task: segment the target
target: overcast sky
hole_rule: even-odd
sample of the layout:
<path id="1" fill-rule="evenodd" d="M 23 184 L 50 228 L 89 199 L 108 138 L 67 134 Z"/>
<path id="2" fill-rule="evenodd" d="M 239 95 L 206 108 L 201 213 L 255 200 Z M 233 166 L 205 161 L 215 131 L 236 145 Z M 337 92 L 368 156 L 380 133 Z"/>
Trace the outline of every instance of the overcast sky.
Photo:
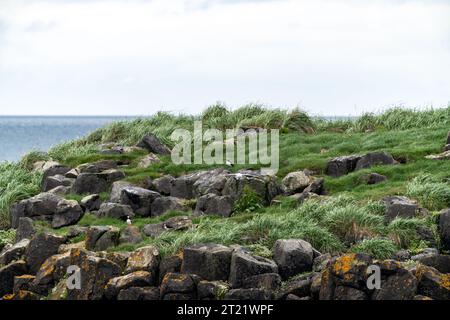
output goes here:
<path id="1" fill-rule="evenodd" d="M 429 106 L 446 107 L 450 100 L 450 0 L 444 0 L 339 0 L 130 0 L 0 0 L 0 114 L 92 114 L 99 115 L 152 114 L 159 110 L 197 114 L 208 105 L 220 100 L 232 108 L 251 102 L 260 102 L 272 107 L 302 107 L 313 114 L 326 115 L 354 115 L 366 111 L 378 111 L 394 105 L 423 108 Z"/>

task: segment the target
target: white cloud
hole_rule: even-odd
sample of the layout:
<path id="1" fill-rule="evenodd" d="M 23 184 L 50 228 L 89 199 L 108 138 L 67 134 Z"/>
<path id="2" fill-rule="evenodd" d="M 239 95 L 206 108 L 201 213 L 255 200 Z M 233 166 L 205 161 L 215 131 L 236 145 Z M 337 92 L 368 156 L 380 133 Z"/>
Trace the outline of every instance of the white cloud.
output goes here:
<path id="1" fill-rule="evenodd" d="M 0 6 L 0 114 L 75 114 L 146 114 L 162 109 L 194 113 L 217 100 L 225 101 L 231 106 L 238 106 L 251 101 L 265 102 L 273 106 L 295 106 L 299 103 L 314 113 L 344 115 L 379 109 L 397 103 L 420 107 L 428 105 L 443 106 L 450 100 L 449 60 L 450 56 L 450 5 L 445 1 L 404 1 L 306 0 L 257 1 L 253 0 L 176 0 L 128 1 L 98 0 L 32 1 L 4 0 Z"/>

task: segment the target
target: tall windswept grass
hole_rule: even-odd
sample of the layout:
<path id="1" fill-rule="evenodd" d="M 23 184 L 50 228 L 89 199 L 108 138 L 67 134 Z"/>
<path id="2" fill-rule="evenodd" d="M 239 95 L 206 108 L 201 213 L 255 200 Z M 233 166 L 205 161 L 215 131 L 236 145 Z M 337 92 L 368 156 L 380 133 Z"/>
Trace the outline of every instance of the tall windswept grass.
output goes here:
<path id="1" fill-rule="evenodd" d="M 440 181 L 434 177 L 429 174 L 422 174 L 412 179 L 407 185 L 407 195 L 418 200 L 422 205 L 429 209 L 433 210 L 437 210 L 445 208 L 450 206 L 450 185 L 448 182 Z"/>
<path id="2" fill-rule="evenodd" d="M 433 128 L 450 124 L 450 106 L 443 108 L 431 108 L 424 110 L 402 108 L 398 107 L 390 109 L 379 114 L 369 113 L 364 114 L 356 120 L 351 128 L 352 131 L 357 132 L 364 132 L 370 130 L 370 131 L 378 129 L 395 130 L 403 130 L 415 128 Z"/>
<path id="3" fill-rule="evenodd" d="M 7 229 L 9 226 L 9 210 L 11 205 L 16 201 L 30 197 L 38 193 L 39 191 L 41 179 L 41 174 L 31 172 L 17 163 L 10 163 L 6 162 L 0 164 L 0 229 Z"/>
<path id="4" fill-rule="evenodd" d="M 343 132 L 371 132 L 379 129 L 390 130 L 403 130 L 419 128 L 435 128 L 444 126 L 450 124 L 450 105 L 444 108 L 429 108 L 424 110 L 416 109 L 410 109 L 399 107 L 395 107 L 379 113 L 368 112 L 354 119 L 348 119 L 328 120 L 321 118 L 314 118 L 314 124 L 318 131 Z"/>

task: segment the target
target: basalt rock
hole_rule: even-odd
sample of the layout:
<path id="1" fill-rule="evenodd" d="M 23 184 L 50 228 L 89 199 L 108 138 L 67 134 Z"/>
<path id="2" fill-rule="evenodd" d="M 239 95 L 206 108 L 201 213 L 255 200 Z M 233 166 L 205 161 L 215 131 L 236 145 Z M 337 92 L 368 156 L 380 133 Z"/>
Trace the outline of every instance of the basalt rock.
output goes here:
<path id="1" fill-rule="evenodd" d="M 450 209 L 446 209 L 439 214 L 439 219 L 438 228 L 439 234 L 441 241 L 442 246 L 444 250 L 449 250 L 450 252 Z"/>
<path id="2" fill-rule="evenodd" d="M 151 273 L 154 277 L 157 273 L 160 260 L 160 256 L 159 252 L 155 247 L 151 246 L 143 247 L 131 253 L 127 263 L 126 269 L 125 273 L 130 273 L 136 271 L 146 271 Z"/>
<path id="3" fill-rule="evenodd" d="M 312 181 L 312 178 L 303 171 L 295 171 L 297 172 L 292 172 L 287 175 L 283 178 L 282 183 L 283 192 L 286 194 L 290 195 L 296 193 L 302 192 L 305 188 L 309 186 Z"/>
<path id="4" fill-rule="evenodd" d="M 12 205 L 10 210 L 11 228 L 17 228 L 21 217 L 28 217 L 33 219 L 37 219 L 51 221 L 54 213 L 56 212 L 58 203 L 64 199 L 59 196 L 54 194 L 48 193 L 41 193 L 31 198 L 23 200 Z"/>
<path id="5" fill-rule="evenodd" d="M 231 216 L 233 209 L 234 201 L 231 196 L 219 196 L 215 194 L 212 193 L 201 196 L 197 201 L 195 211 L 197 213 L 211 215 L 218 215 L 223 217 L 227 217 Z"/>
<path id="6" fill-rule="evenodd" d="M 246 279 L 252 276 L 267 273 L 278 273 L 278 268 L 275 262 L 271 260 L 257 256 L 253 256 L 248 253 L 238 249 L 233 252 L 231 260 L 230 269 L 229 283 L 233 288 L 237 288 L 241 287 Z"/>
<path id="7" fill-rule="evenodd" d="M 37 233 L 31 240 L 29 244 L 25 253 L 26 260 L 29 270 L 31 274 L 36 274 L 43 263 L 46 259 L 53 255 L 57 254 L 60 246 L 67 240 L 63 237 L 47 233 Z"/>
<path id="8" fill-rule="evenodd" d="M 0 253 L 0 265 L 6 265 L 12 262 L 17 260 L 22 259 L 29 245 L 30 241 L 29 239 L 23 239 Z"/>
<path id="9" fill-rule="evenodd" d="M 175 197 L 170 196 L 166 197 L 159 197 L 154 200 L 151 205 L 151 215 L 154 216 L 159 216 L 167 212 L 172 211 L 185 211 L 189 210 L 189 207 L 185 204 L 185 200 L 181 199 Z"/>
<path id="10" fill-rule="evenodd" d="M 385 152 L 372 152 L 363 156 L 358 160 L 356 164 L 355 171 L 362 169 L 367 168 L 378 165 L 390 165 L 398 163 L 393 159 L 392 155 L 389 154 Z"/>
<path id="11" fill-rule="evenodd" d="M 134 215 L 133 211 L 131 207 L 132 206 L 115 203 L 107 202 L 105 203 L 101 204 L 100 209 L 97 213 L 98 218 L 99 217 L 106 217 L 125 220 L 127 219 L 127 217 L 133 218 L 135 216 Z"/>
<path id="12" fill-rule="evenodd" d="M 120 291 L 128 289 L 132 287 L 146 287 L 154 285 L 154 275 L 148 272 L 144 271 L 135 271 L 137 272 L 130 273 L 123 276 L 116 277 L 109 280 L 106 286 L 105 291 L 105 297 L 111 300 L 116 299 Z"/>
<path id="13" fill-rule="evenodd" d="M 339 177 L 347 174 L 354 171 L 356 167 L 357 162 L 361 159 L 361 156 L 357 155 L 351 155 L 349 156 L 343 156 L 334 158 L 328 162 L 326 169 L 326 174 L 333 177 Z"/>
<path id="14" fill-rule="evenodd" d="M 289 239 L 287 240 L 276 240 L 274 247 L 274 259 L 278 266 L 279 272 L 283 279 L 286 279 L 300 273 L 313 270 L 312 269 L 314 253 L 311 244 L 303 240 L 297 239 Z"/>
<path id="15" fill-rule="evenodd" d="M 63 186 L 64 187 L 70 187 L 74 184 L 75 179 L 65 177 L 64 175 L 55 175 L 53 176 L 49 176 L 43 179 L 41 188 L 43 192 L 46 192 L 51 190 L 57 187 Z"/>
<path id="16" fill-rule="evenodd" d="M 233 250 L 230 248 L 222 245 L 214 244 L 198 244 L 183 248 L 183 261 L 181 269 L 183 273 L 195 274 L 206 280 L 227 280 L 230 274 L 230 268 L 231 258 Z"/>
<path id="17" fill-rule="evenodd" d="M 416 274 L 415 275 L 418 281 L 418 294 L 420 294 L 431 298 L 435 300 L 450 300 L 450 274 L 443 274 L 431 267 L 425 266 L 420 265 L 416 270 Z"/>
<path id="18" fill-rule="evenodd" d="M 96 194 L 108 191 L 109 188 L 113 182 L 123 179 L 125 176 L 122 172 L 115 169 L 111 169 L 98 173 L 81 173 L 77 178 L 74 183 L 72 187 L 72 191 L 77 194 Z"/>
<path id="19" fill-rule="evenodd" d="M 101 251 L 105 250 L 110 247 L 117 246 L 119 243 L 120 229 L 110 226 L 94 226 L 89 228 L 87 232 L 86 243 L 86 250 Z"/>
<path id="20" fill-rule="evenodd" d="M 106 285 L 109 280 L 120 275 L 121 271 L 119 266 L 113 262 L 103 258 L 100 258 L 87 251 L 78 249 L 73 249 L 70 254 L 70 265 L 74 265 L 79 266 L 81 274 L 81 289 L 68 290 L 67 297 L 68 300 L 101 300 L 104 296 Z"/>
<path id="21" fill-rule="evenodd" d="M 159 288 L 155 287 L 129 287 L 131 288 L 121 290 L 117 296 L 117 300 L 130 300 L 134 301 L 151 300 L 159 300 L 160 298 L 160 292 Z"/>
<path id="22" fill-rule="evenodd" d="M 135 213 L 140 216 L 150 216 L 151 206 L 155 199 L 159 198 L 161 196 L 159 193 L 142 188 L 133 186 L 129 186 L 123 188 L 121 192 L 120 203 L 130 206 Z"/>
<path id="23" fill-rule="evenodd" d="M 27 273 L 27 267 L 25 261 L 21 260 L 10 263 L 5 266 L 0 268 L 0 298 L 6 294 L 13 292 L 14 284 L 14 277 L 23 275 Z"/>
<path id="24" fill-rule="evenodd" d="M 21 217 L 23 218 L 19 218 L 18 225 L 16 232 L 16 235 L 15 242 L 18 242 L 24 239 L 30 239 L 35 235 L 36 231 L 33 224 L 33 220 L 31 218 L 25 217 Z"/>
<path id="25" fill-rule="evenodd" d="M 157 191 L 162 195 L 166 196 L 170 195 L 172 186 L 172 182 L 173 182 L 175 178 L 170 175 L 166 175 L 161 177 L 154 180 L 153 179 L 153 184 L 156 190 Z"/>
<path id="26" fill-rule="evenodd" d="M 397 217 L 404 218 L 412 218 L 416 216 L 419 211 L 419 206 L 413 201 L 405 197 L 401 196 L 390 196 L 383 199 L 386 206 L 385 219 L 388 223 Z"/>
<path id="27" fill-rule="evenodd" d="M 99 210 L 102 203 L 102 201 L 99 194 L 92 194 L 87 196 L 85 196 L 80 202 L 80 206 L 84 209 L 82 210 L 90 212 L 94 211 L 98 211 Z"/>
<path id="28" fill-rule="evenodd" d="M 52 228 L 59 228 L 75 224 L 83 217 L 84 213 L 81 207 L 76 200 L 64 200 L 59 201 L 57 205 L 57 210 L 53 216 L 52 223 Z"/>
<path id="29" fill-rule="evenodd" d="M 160 288 L 160 294 L 161 298 L 167 300 L 172 299 L 177 300 L 180 298 L 188 300 L 189 299 L 196 299 L 196 284 L 192 277 L 188 274 L 168 273 L 164 277 L 161 283 Z"/>
<path id="30" fill-rule="evenodd" d="M 170 149 L 159 140 L 154 134 L 150 133 L 147 133 L 141 140 L 137 145 L 138 147 L 147 149 L 150 152 L 157 154 L 166 155 L 170 154 Z"/>

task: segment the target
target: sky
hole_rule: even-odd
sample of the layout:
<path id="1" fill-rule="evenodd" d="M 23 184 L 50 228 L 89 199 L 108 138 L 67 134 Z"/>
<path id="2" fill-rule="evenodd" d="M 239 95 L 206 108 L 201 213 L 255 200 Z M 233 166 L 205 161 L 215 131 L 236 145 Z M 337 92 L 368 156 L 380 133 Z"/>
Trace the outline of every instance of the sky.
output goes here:
<path id="1" fill-rule="evenodd" d="M 293 108 L 298 106 L 315 115 L 358 115 L 364 112 L 378 112 L 394 106 L 421 108 L 446 107 L 450 100 L 450 0 L 179 0 L 0 0 L 0 115 L 149 115 L 161 110 L 177 113 L 197 114 L 210 105 L 220 100 L 233 109 L 248 103 L 261 103 L 274 108 Z"/>

